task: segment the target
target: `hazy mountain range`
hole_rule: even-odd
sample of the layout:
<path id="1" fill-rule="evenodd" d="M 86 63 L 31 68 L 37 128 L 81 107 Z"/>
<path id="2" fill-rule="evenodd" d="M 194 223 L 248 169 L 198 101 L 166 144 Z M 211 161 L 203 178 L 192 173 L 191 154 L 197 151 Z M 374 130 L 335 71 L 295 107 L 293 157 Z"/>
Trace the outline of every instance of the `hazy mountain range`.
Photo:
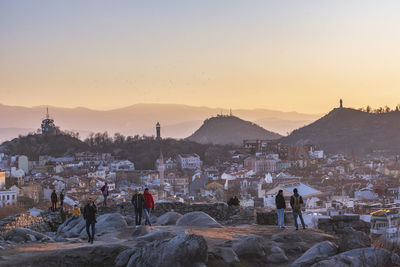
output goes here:
<path id="1" fill-rule="evenodd" d="M 111 134 L 118 132 L 127 135 L 143 134 L 150 135 L 155 135 L 155 125 L 158 120 L 161 124 L 163 137 L 185 138 L 193 134 L 202 124 L 205 119 L 210 118 L 219 114 L 229 114 L 230 111 L 226 109 L 202 107 L 174 104 L 136 104 L 128 107 L 103 111 L 79 107 L 77 108 L 62 108 L 49 106 L 49 112 L 51 117 L 55 120 L 55 124 L 63 130 L 69 130 L 78 131 L 81 137 L 85 137 L 91 132 L 102 132 L 107 131 Z M 299 128 L 312 122 L 319 118 L 319 115 L 296 113 L 298 112 L 285 112 L 263 109 L 235 109 L 231 112 L 242 119 L 250 121 L 255 123 L 270 131 L 285 135 L 295 129 Z M 26 134 L 40 128 L 41 121 L 45 116 L 46 110 L 46 106 L 27 107 L 13 106 L 9 106 L 0 104 L 0 141 L 9 140 L 16 137 L 20 134 Z"/>

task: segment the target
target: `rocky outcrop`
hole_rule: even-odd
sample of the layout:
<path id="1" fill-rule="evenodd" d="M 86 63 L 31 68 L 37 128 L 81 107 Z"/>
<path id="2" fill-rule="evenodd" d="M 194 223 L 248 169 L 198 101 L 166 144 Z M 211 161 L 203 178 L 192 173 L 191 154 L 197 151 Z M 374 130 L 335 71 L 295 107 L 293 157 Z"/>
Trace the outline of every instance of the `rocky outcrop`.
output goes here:
<path id="1" fill-rule="evenodd" d="M 4 234 L 4 240 L 18 243 L 25 242 L 35 242 L 39 241 L 43 242 L 50 241 L 54 241 L 50 237 L 41 233 L 25 228 L 14 228 Z"/>
<path id="2" fill-rule="evenodd" d="M 191 212 L 184 215 L 182 217 L 177 220 L 176 225 L 179 226 L 196 226 L 217 227 L 222 227 L 220 224 L 207 214 L 206 213 L 197 211 L 198 212 Z"/>
<path id="3" fill-rule="evenodd" d="M 155 241 L 145 246 L 141 249 L 135 252 L 131 257 L 128 263 L 127 267 L 142 266 L 168 267 L 171 266 L 193 266 L 197 263 L 205 263 L 207 260 L 207 244 L 204 237 L 192 234 L 181 234 L 169 240 Z"/>
<path id="4" fill-rule="evenodd" d="M 288 258 L 285 253 L 281 248 L 277 246 L 273 246 L 269 251 L 267 254 L 267 261 L 271 263 L 277 263 L 275 264 L 283 263 L 288 261 Z"/>
<path id="5" fill-rule="evenodd" d="M 379 248 L 360 248 L 341 253 L 326 260 L 321 261 L 311 266 L 314 267 L 338 266 L 345 267 L 359 266 L 368 267 L 382 266 L 389 267 L 400 266 L 400 259 L 398 255 L 387 250 Z"/>
<path id="6" fill-rule="evenodd" d="M 308 250 L 299 258 L 293 262 L 292 267 L 299 266 L 310 266 L 315 263 L 322 260 L 327 259 L 331 256 L 335 255 L 336 254 L 338 250 L 338 246 L 332 242 L 328 241 L 324 241 L 319 243 L 318 243 L 313 246 Z"/>
<path id="7" fill-rule="evenodd" d="M 175 225 L 178 219 L 182 217 L 182 214 L 175 212 L 171 211 L 164 214 L 159 217 L 158 218 L 156 222 L 159 225 Z"/>

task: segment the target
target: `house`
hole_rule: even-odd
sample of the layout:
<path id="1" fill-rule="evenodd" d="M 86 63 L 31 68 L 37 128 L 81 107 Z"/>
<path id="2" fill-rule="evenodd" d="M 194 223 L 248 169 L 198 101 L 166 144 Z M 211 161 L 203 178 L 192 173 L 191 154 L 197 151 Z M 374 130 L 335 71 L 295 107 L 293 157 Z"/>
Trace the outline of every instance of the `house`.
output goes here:
<path id="1" fill-rule="evenodd" d="M 125 161 L 119 161 L 111 163 L 111 170 L 117 172 L 129 171 L 133 171 L 135 170 L 134 163 L 128 160 L 123 160 Z"/>
<path id="2" fill-rule="evenodd" d="M 178 157 L 178 162 L 181 169 L 192 169 L 190 170 L 200 169 L 202 166 L 202 162 L 197 154 L 193 153 L 194 154 L 179 154 Z"/>
<path id="3" fill-rule="evenodd" d="M 276 165 L 278 161 L 280 161 L 275 154 L 268 154 L 270 155 L 266 155 L 256 156 L 258 155 L 247 157 L 244 161 L 244 167 L 247 169 L 252 170 L 257 173 L 261 173 L 272 172 L 276 170 Z"/>
<path id="4" fill-rule="evenodd" d="M 191 195 L 195 195 L 200 193 L 203 188 L 207 185 L 208 181 L 208 176 L 204 173 L 203 173 L 199 175 L 190 183 L 189 188 L 189 194 Z"/>
<path id="5" fill-rule="evenodd" d="M 10 206 L 12 205 L 16 205 L 17 203 L 17 192 L 12 190 L 0 190 L 0 207 Z"/>

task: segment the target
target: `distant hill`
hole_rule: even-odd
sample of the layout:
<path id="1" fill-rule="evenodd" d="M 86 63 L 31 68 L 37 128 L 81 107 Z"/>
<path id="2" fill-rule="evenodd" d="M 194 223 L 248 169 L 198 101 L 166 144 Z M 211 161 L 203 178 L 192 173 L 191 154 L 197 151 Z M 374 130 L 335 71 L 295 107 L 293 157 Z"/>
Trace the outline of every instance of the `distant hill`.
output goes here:
<path id="1" fill-rule="evenodd" d="M 67 134 L 60 133 L 62 134 L 44 136 L 40 134 L 30 134 L 26 136 L 21 136 L 10 141 L 5 142 L 0 145 L 0 152 L 4 152 L 10 155 L 26 155 L 31 160 L 38 160 L 40 155 L 49 155 L 57 157 L 68 155 L 72 155 L 77 152 L 86 151 L 90 148 L 88 145 L 80 140 Z"/>
<path id="2" fill-rule="evenodd" d="M 396 153 L 400 152 L 400 112 L 396 111 L 379 114 L 365 112 L 348 108 L 336 108 L 326 115 L 313 123 L 292 132 L 289 136 L 282 138 L 283 143 L 299 145 L 308 144 L 315 144 L 328 152 L 332 153 L 363 154 L 371 152 L 374 150 L 384 150 L 388 152 Z"/>
<path id="3" fill-rule="evenodd" d="M 206 119 L 221 113 L 228 114 L 229 110 L 225 109 L 172 104 L 136 104 L 128 107 L 110 110 L 95 110 L 81 107 L 75 108 L 71 108 L 49 107 L 50 116 L 55 120 L 55 124 L 62 130 L 70 130 L 79 132 L 81 137 L 86 138 L 90 132 L 102 132 L 107 131 L 111 135 L 117 132 L 126 135 L 155 135 L 155 126 L 156 122 L 161 122 L 161 131 L 162 137 L 183 138 L 188 136 L 201 126 L 202 122 Z M 0 127 L 0 142 L 13 139 L 20 134 L 26 134 L 30 132 L 34 132 L 40 127 L 41 121 L 45 117 L 46 106 L 27 107 L 0 105 Z M 256 122 L 261 126 L 282 134 L 286 134 L 294 129 L 312 122 L 320 117 L 317 115 L 305 114 L 294 112 L 285 112 L 262 109 L 233 109 L 233 114 L 246 120 Z"/>
<path id="4" fill-rule="evenodd" d="M 235 116 L 217 116 L 204 121 L 203 125 L 193 134 L 186 139 L 204 144 L 219 144 L 224 145 L 228 144 L 241 145 L 244 139 L 279 139 L 281 135 L 267 130 L 251 122 L 243 120 Z"/>

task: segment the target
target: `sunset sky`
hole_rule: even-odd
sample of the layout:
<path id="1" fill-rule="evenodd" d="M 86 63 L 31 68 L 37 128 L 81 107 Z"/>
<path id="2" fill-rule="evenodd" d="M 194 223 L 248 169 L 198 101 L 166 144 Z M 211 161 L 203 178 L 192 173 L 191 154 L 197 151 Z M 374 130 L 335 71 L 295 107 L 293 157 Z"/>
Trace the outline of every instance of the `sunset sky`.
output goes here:
<path id="1" fill-rule="evenodd" d="M 38 1 L 25 1 L 3 0 L 0 4 L 0 103 L 20 106 L 49 105 L 67 107 L 81 106 L 98 109 L 109 109 L 140 103 L 173 103 L 203 106 L 233 108 L 262 108 L 313 113 L 327 112 L 343 98 L 345 105 L 355 107 L 388 105 L 393 107 L 400 102 L 400 1 L 241 1 L 237 0 L 125 1 Z"/>

